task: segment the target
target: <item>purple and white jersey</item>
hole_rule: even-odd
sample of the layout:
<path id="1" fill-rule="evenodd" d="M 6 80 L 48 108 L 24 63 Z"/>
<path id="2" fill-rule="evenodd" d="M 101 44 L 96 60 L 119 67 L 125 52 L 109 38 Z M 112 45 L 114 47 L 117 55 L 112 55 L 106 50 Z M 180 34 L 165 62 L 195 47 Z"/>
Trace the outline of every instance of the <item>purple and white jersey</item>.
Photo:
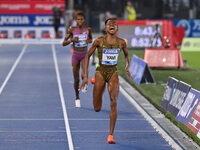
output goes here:
<path id="1" fill-rule="evenodd" d="M 88 37 L 87 27 L 85 25 L 81 31 L 77 28 L 79 27 L 74 27 L 73 36 L 73 38 L 78 37 L 79 40 L 75 42 L 74 41 L 74 46 L 77 47 L 85 47 L 89 44 L 86 43 L 86 41 Z"/>

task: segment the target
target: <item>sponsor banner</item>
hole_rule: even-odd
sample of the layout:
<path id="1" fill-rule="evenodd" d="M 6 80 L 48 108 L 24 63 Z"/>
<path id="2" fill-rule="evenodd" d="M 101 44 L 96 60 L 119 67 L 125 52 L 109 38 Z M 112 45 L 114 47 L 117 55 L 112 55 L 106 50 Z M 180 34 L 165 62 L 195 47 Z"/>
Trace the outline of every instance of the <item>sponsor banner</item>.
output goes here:
<path id="1" fill-rule="evenodd" d="M 166 86 L 164 96 L 163 94 L 162 104 L 161 104 L 164 109 L 167 110 L 167 108 L 172 98 L 172 96 L 177 87 L 177 85 L 179 81 L 176 79 L 172 77 L 168 77 L 168 82 Z"/>
<path id="2" fill-rule="evenodd" d="M 187 125 L 188 128 L 196 134 L 197 134 L 197 137 L 200 138 L 200 100 L 196 107 Z M 198 92 L 197 98 L 200 99 L 200 95 Z"/>
<path id="3" fill-rule="evenodd" d="M 185 38 L 184 37 L 183 42 L 181 46 L 181 51 L 200 51 L 200 38 Z"/>
<path id="4" fill-rule="evenodd" d="M 181 108 L 176 117 L 177 120 L 181 122 L 185 125 L 187 125 L 188 122 L 192 115 L 194 111 L 194 110 L 199 102 L 200 98 L 200 92 L 192 88 L 191 88 L 188 94 L 185 98 L 185 100 Z"/>
<path id="5" fill-rule="evenodd" d="M 19 0 L 15 1 L 15 0 L 10 1 L 6 0 L 1 0 L 0 3 L 0 14 L 52 14 L 52 8 L 55 6 L 59 8 L 63 8 L 63 12 L 64 11 L 65 5 L 65 0 Z"/>
<path id="6" fill-rule="evenodd" d="M 52 22 L 53 16 L 51 15 L 39 15 L 35 14 L 27 15 L 20 14 L 16 15 L 10 15 L 6 14 L 4 15 L 0 14 L 0 26 L 2 27 L 21 26 L 19 27 L 23 26 L 28 27 L 32 26 L 36 27 L 41 26 L 52 26 Z M 61 18 L 61 26 L 64 26 L 64 20 L 65 19 Z"/>
<path id="7" fill-rule="evenodd" d="M 155 83 L 155 81 L 151 73 L 151 71 L 148 66 L 146 62 L 142 59 L 137 57 L 138 56 L 133 55 L 132 58 L 129 69 L 130 73 L 133 78 L 133 79 L 137 84 L 148 83 Z"/>
<path id="8" fill-rule="evenodd" d="M 49 43 L 53 44 L 57 44 L 61 45 L 63 41 L 63 39 L 0 39 L 0 44 L 49 44 Z"/>
<path id="9" fill-rule="evenodd" d="M 175 41 L 175 45 L 178 46 L 182 44 L 183 39 L 185 36 L 185 28 L 183 27 L 175 27 L 174 25 L 173 29 Z"/>
<path id="10" fill-rule="evenodd" d="M 167 108 L 167 110 L 173 114 L 174 116 L 178 116 L 177 115 L 183 104 L 186 96 L 188 93 L 191 87 L 190 85 L 181 81 L 180 82 L 179 80 L 178 85 L 176 89 L 173 93 L 171 100 Z"/>
<path id="11" fill-rule="evenodd" d="M 133 55 L 131 61 L 129 69 L 130 73 L 134 79 L 134 81 L 138 84 L 140 84 L 141 81 L 143 76 L 144 71 L 146 66 L 146 62 L 145 62 L 140 58 L 136 57 L 138 56 Z"/>
<path id="12" fill-rule="evenodd" d="M 184 64 L 183 63 L 182 56 L 180 50 L 176 48 L 146 48 L 144 54 L 143 58 L 146 63 L 147 61 L 148 66 L 153 67 L 183 67 Z"/>
<path id="13" fill-rule="evenodd" d="M 52 26 L 50 27 L 34 27 L 36 28 L 30 27 L 1 27 L 0 30 L 0 38 L 24 38 L 28 39 L 39 38 L 55 38 L 55 32 L 53 27 Z M 63 38 L 65 35 L 65 28 L 63 27 L 61 27 L 59 28 L 60 38 Z"/>
<path id="14" fill-rule="evenodd" d="M 190 20 L 180 19 L 182 20 L 173 20 L 175 26 L 180 27 L 184 27 L 185 29 L 185 36 L 188 37 L 200 37 L 200 19 L 196 19 Z"/>

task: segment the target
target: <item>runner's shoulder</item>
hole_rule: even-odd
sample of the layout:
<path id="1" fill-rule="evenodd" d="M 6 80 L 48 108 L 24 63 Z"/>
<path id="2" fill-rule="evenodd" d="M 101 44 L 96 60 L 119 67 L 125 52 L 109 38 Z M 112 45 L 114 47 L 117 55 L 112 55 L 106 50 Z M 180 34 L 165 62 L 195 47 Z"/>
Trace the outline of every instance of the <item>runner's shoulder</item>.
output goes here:
<path id="1" fill-rule="evenodd" d="M 119 42 L 120 42 L 124 43 L 125 41 L 125 39 L 121 38 L 118 37 Z"/>
<path id="2" fill-rule="evenodd" d="M 74 26 L 70 26 L 68 29 L 67 33 L 72 33 L 75 27 Z"/>
<path id="3" fill-rule="evenodd" d="M 96 38 L 93 43 L 93 44 L 97 46 L 101 45 L 102 42 L 103 44 L 103 36 L 99 36 L 101 37 Z"/>
<path id="4" fill-rule="evenodd" d="M 101 36 L 99 37 L 95 40 L 102 41 L 103 41 L 104 37 L 105 36 Z"/>
<path id="5" fill-rule="evenodd" d="M 118 38 L 120 45 L 126 46 L 127 44 L 127 40 L 122 38 L 119 38 L 118 36 Z"/>

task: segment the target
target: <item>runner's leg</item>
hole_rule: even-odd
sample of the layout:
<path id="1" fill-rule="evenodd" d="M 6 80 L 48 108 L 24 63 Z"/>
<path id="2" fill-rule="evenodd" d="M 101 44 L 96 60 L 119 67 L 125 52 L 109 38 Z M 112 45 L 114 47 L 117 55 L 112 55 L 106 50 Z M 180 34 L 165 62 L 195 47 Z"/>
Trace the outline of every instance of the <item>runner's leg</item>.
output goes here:
<path id="1" fill-rule="evenodd" d="M 79 86 L 79 80 L 80 82 L 79 78 L 80 64 L 80 63 L 76 64 L 72 64 L 73 68 L 74 83 L 74 87 L 76 96 L 76 99 L 80 99 L 79 94 L 79 90 L 78 92 Z"/>
<path id="2" fill-rule="evenodd" d="M 102 104 L 102 100 L 103 94 L 105 90 L 105 85 L 106 83 L 103 77 L 100 72 L 96 72 L 95 75 L 95 82 L 93 90 L 93 101 L 94 109 L 97 113 L 98 112 L 101 110 Z"/>
<path id="3" fill-rule="evenodd" d="M 117 111 L 117 101 L 119 90 L 119 85 L 118 74 L 116 71 L 112 76 L 108 83 L 108 90 L 110 97 L 110 108 L 111 106 L 110 115 L 110 130 L 109 134 L 112 135 L 113 135 L 114 130 L 117 117 L 118 112 Z"/>

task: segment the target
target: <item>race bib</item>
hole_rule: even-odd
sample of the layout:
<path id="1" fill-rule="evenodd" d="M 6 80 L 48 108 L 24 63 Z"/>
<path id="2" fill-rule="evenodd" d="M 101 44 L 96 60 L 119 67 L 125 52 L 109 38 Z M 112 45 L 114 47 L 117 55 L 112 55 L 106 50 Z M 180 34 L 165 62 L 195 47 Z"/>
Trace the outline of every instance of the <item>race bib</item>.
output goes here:
<path id="1" fill-rule="evenodd" d="M 87 34 L 80 34 L 78 35 L 74 35 L 74 37 L 78 37 L 80 39 L 76 42 L 75 43 L 75 47 L 86 47 L 87 45 L 86 41 L 87 39 Z"/>
<path id="2" fill-rule="evenodd" d="M 107 65 L 116 65 L 117 63 L 118 56 L 120 51 L 120 49 L 103 49 L 102 64 Z"/>

